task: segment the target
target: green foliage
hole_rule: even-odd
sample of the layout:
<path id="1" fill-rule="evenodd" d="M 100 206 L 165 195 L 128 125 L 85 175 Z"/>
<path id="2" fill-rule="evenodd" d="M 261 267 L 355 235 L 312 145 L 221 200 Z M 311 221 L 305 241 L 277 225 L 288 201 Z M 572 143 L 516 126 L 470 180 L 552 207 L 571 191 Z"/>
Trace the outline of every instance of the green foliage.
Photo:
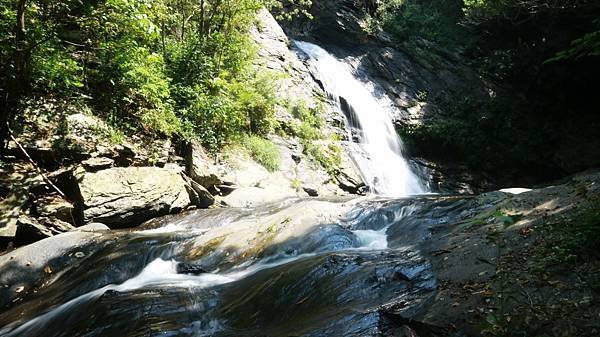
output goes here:
<path id="1" fill-rule="evenodd" d="M 375 13 L 368 13 L 368 20 L 367 31 L 372 34 L 381 29 L 391 34 L 396 40 L 400 41 L 409 40 L 415 38 L 425 38 L 430 40 L 450 42 L 458 37 L 460 29 L 458 22 L 462 14 L 460 10 L 462 5 L 462 0 L 444 0 L 440 1 L 420 0 L 378 0 Z"/>
<path id="2" fill-rule="evenodd" d="M 296 119 L 290 123 L 288 132 L 293 136 L 298 137 L 303 147 L 305 154 L 312 158 L 331 175 L 337 174 L 341 165 L 341 157 L 342 149 L 334 142 L 324 141 L 325 137 L 322 130 L 324 124 L 322 116 L 323 107 L 321 102 L 317 102 L 314 106 L 309 107 L 305 101 L 300 100 L 295 102 L 289 101 L 284 102 L 284 105 Z"/>
<path id="3" fill-rule="evenodd" d="M 295 189 L 296 191 L 300 191 L 302 186 L 302 184 L 301 180 L 297 179 L 293 179 L 291 182 L 291 187 Z"/>
<path id="4" fill-rule="evenodd" d="M 304 152 L 311 157 L 317 161 L 330 175 L 335 176 L 339 171 L 341 166 L 341 162 L 342 148 L 334 143 L 323 144 L 321 143 L 306 143 L 305 145 Z"/>
<path id="5" fill-rule="evenodd" d="M 290 20 L 294 18 L 299 16 L 303 16 L 312 19 L 312 15 L 310 14 L 309 10 L 312 5 L 312 0 L 287 0 L 283 1 L 267 1 L 265 4 L 277 13 L 277 20 Z"/>
<path id="6" fill-rule="evenodd" d="M 219 146 L 236 135 L 238 131 L 244 128 L 244 116 L 236 109 L 233 101 L 227 97 L 209 95 L 199 93 L 188 108 L 182 111 L 183 118 L 185 119 L 186 127 L 188 134 L 198 136 L 208 148 L 212 151 L 216 150 Z"/>
<path id="7" fill-rule="evenodd" d="M 571 46 L 567 49 L 559 52 L 552 58 L 546 61 L 545 63 L 567 60 L 571 60 L 576 61 L 583 57 L 596 57 L 600 56 L 600 19 L 595 19 L 594 24 L 599 30 L 587 33 L 581 37 L 576 39 L 571 42 Z"/>
<path id="8" fill-rule="evenodd" d="M 117 84 L 117 91 L 125 94 L 120 98 L 119 107 L 126 110 L 129 114 L 138 118 L 144 130 L 158 132 L 169 136 L 180 131 L 180 124 L 178 119 L 175 115 L 170 97 L 170 80 L 164 75 L 164 62 L 162 56 L 156 53 L 152 53 L 144 47 L 130 49 L 128 54 L 122 53 L 116 58 L 122 78 Z"/>
<path id="9" fill-rule="evenodd" d="M 83 71 L 82 66 L 65 51 L 50 44 L 36 50 L 32 57 L 32 85 L 36 88 L 42 88 L 53 93 L 66 93 L 72 90 L 77 90 L 84 87 L 82 75 Z"/>
<path id="10" fill-rule="evenodd" d="M 311 5 L 311 1 L 243 0 L 230 1 L 210 0 L 197 1 L 187 0 L 106 0 L 89 2 L 74 0 L 51 2 L 39 0 L 25 1 L 26 35 L 22 44 L 27 58 L 22 72 L 32 95 L 48 95 L 87 100 L 96 113 L 127 134 L 139 133 L 152 136 L 163 135 L 168 136 L 199 137 L 210 149 L 216 149 L 245 133 L 265 135 L 273 130 L 277 123 L 274 117 L 276 79 L 266 71 L 257 67 L 257 49 L 248 33 L 251 26 L 255 24 L 257 11 L 263 7 L 278 7 L 285 16 L 301 15 Z M 17 11 L 16 1 L 0 0 L 0 30 L 3 39 L 0 47 L 2 91 L 8 86 L 9 80 L 17 77 L 13 60 Z"/>
<path id="11" fill-rule="evenodd" d="M 226 143 L 233 140 L 241 134 L 248 132 L 264 136 L 273 130 L 275 124 L 274 111 L 276 100 L 274 93 L 274 78 L 265 73 L 261 74 L 251 73 L 251 76 L 240 76 L 240 78 L 227 80 L 219 78 L 215 79 L 207 86 L 197 84 L 192 88 L 179 85 L 177 94 L 181 103 L 181 117 L 185 125 L 185 134 L 189 136 L 195 135 L 201 139 L 205 146 L 212 150 L 216 150 Z"/>
<path id="12" fill-rule="evenodd" d="M 544 176 L 543 165 L 551 161 L 554 154 L 552 145 L 561 136 L 562 132 L 569 132 L 564 126 L 560 133 L 553 130 L 560 130 L 558 126 L 559 120 L 547 118 L 547 112 L 540 116 L 527 113 L 528 104 L 518 98 L 498 98 L 482 101 L 465 95 L 462 99 L 445 105 L 446 112 L 444 116 L 428 124 L 399 126 L 398 131 L 408 148 L 419 154 L 444 161 L 450 160 L 464 163 L 472 169 L 493 173 L 500 180 L 517 175 L 523 175 L 525 169 L 535 173 L 541 179 L 552 178 L 547 170 L 548 176 Z"/>
<path id="13" fill-rule="evenodd" d="M 228 90 L 234 98 L 238 109 L 246 117 L 245 124 L 249 132 L 261 135 L 265 135 L 272 131 L 277 123 L 274 116 L 275 107 L 277 100 L 275 94 L 276 78 L 270 74 L 266 69 L 251 73 L 251 76 L 245 75 L 240 81 L 231 81 Z"/>
<path id="14" fill-rule="evenodd" d="M 310 108 L 305 101 L 300 100 L 295 102 L 288 101 L 284 102 L 285 106 L 297 120 L 292 121 L 289 127 L 291 135 L 300 138 L 302 142 L 307 142 L 324 139 L 321 129 L 323 125 L 322 111 L 323 107 L 318 104 Z"/>
<path id="15" fill-rule="evenodd" d="M 244 146 L 248 149 L 253 159 L 260 164 L 270 171 L 275 171 L 279 169 L 281 162 L 281 155 L 277 146 L 267 139 L 261 138 L 257 136 L 247 136 L 243 141 Z"/>

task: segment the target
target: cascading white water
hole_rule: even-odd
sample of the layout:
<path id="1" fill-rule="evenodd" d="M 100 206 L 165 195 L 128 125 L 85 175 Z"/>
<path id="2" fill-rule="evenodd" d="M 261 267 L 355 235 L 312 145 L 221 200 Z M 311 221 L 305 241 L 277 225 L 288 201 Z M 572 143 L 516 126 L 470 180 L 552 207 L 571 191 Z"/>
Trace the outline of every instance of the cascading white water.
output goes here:
<path id="1" fill-rule="evenodd" d="M 309 56 L 311 62 L 318 72 L 318 76 L 329 95 L 336 100 L 342 110 L 342 103 L 352 110 L 357 119 L 362 135 L 359 146 L 364 154 L 354 153 L 353 157 L 367 183 L 374 193 L 387 196 L 403 196 L 426 193 L 425 187 L 411 170 L 407 162 L 402 156 L 402 144 L 393 126 L 391 115 L 393 107 L 390 99 L 386 97 L 378 98 L 374 96 L 374 89 L 371 84 L 362 82 L 355 77 L 347 65 L 337 59 L 319 46 L 307 42 L 295 41 L 296 46 Z"/>

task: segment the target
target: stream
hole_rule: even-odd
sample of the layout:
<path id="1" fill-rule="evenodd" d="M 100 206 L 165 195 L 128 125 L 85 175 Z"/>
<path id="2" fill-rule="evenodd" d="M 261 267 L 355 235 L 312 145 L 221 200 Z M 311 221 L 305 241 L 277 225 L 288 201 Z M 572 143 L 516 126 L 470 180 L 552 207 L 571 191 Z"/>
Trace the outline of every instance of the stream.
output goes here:
<path id="1" fill-rule="evenodd" d="M 52 276 L 43 287 L 0 315 L 0 335 L 5 337 L 142 336 L 375 336 L 388 335 L 403 317 L 412 317 L 431 300 L 437 286 L 430 264 L 407 240 L 427 238 L 427 230 L 416 225 L 408 234 L 402 225 L 421 207 L 405 196 L 426 193 L 425 185 L 411 170 L 401 151 L 401 143 L 394 131 L 389 116 L 389 106 L 384 99 L 375 97 L 367 85 L 357 80 L 343 64 L 318 46 L 304 42 L 295 43 L 315 66 L 330 96 L 349 117 L 349 126 L 360 129 L 361 136 L 353 156 L 374 195 L 351 200 L 293 199 L 256 208 L 199 210 L 154 220 L 134 230 L 113 231 L 102 234 L 83 247 L 77 247 L 69 254 L 77 256 L 62 272 Z"/>
<path id="2" fill-rule="evenodd" d="M 369 199 L 358 201 L 298 200 L 266 206 L 259 211 L 251 209 L 229 209 L 191 212 L 187 214 L 160 219 L 133 231 L 109 232 L 89 246 L 79 249 L 86 256 L 41 290 L 0 316 L 0 336 L 326 336 L 378 336 L 387 329 L 388 315 L 412 316 L 434 293 L 436 285 L 429 262 L 407 245 L 389 244 L 402 232 L 392 230 L 416 209 L 408 200 Z"/>

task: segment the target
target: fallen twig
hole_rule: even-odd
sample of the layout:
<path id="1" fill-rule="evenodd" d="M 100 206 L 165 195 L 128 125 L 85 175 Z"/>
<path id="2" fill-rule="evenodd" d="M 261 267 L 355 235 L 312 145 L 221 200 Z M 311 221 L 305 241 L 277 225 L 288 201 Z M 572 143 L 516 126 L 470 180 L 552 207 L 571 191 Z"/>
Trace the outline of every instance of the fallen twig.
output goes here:
<path id="1" fill-rule="evenodd" d="M 25 149 L 14 136 L 11 128 L 7 123 L 6 127 L 10 138 L 16 144 L 36 170 L 40 175 L 44 181 L 50 185 L 62 198 L 70 202 L 66 195 L 48 178 L 42 170 L 32 158 Z"/>

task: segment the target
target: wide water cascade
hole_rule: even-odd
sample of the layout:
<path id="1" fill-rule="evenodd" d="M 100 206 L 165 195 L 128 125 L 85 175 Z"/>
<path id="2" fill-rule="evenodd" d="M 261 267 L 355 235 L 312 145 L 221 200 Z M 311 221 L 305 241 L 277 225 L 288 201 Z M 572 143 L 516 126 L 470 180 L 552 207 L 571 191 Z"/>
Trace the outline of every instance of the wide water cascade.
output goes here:
<path id="1" fill-rule="evenodd" d="M 393 242 L 404 239 L 397 228 L 417 210 L 411 200 L 370 199 L 333 201 L 317 200 L 295 200 L 253 209 L 230 209 L 200 210 L 151 222 L 134 231 L 105 232 L 85 246 L 75 247 L 59 259 L 47 264 L 58 273 L 49 276 L 44 285 L 15 303 L 0 293 L 0 336 L 48 337 L 63 336 L 334 336 L 381 336 L 395 329 L 394 317 L 410 317 L 429 301 L 437 286 L 429 262 L 408 246 L 388 243 L 388 232 L 395 232 Z M 15 273 L 22 272 L 16 269 L 1 271 Z"/>
<path id="2" fill-rule="evenodd" d="M 377 194 L 394 197 L 421 194 L 426 192 L 424 185 L 412 171 L 408 163 L 402 155 L 402 143 L 393 126 L 391 115 L 393 108 L 391 100 L 384 95 L 376 96 L 372 83 L 364 83 L 355 77 L 348 66 L 317 45 L 306 42 L 296 41 L 296 46 L 310 57 L 309 62 L 314 64 L 318 76 L 329 96 L 337 102 L 338 106 L 346 115 L 351 125 L 359 130 L 361 134 L 359 138 L 360 150 L 353 150 L 353 156 L 368 186 Z"/>

